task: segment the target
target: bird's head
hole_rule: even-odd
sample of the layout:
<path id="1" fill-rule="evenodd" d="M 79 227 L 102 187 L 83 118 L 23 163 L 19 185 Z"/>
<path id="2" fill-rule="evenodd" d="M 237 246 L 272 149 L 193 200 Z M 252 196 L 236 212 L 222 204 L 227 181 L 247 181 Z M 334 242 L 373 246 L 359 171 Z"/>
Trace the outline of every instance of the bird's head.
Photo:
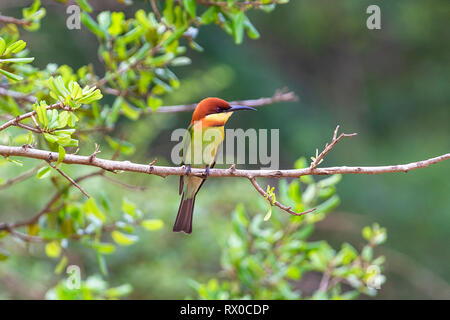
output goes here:
<path id="1" fill-rule="evenodd" d="M 206 98 L 200 101 L 193 113 L 191 124 L 192 123 L 199 121 L 205 122 L 205 125 L 210 126 L 223 126 L 229 118 L 234 111 L 245 110 L 257 110 L 251 107 L 245 106 L 235 105 L 231 105 L 226 101 L 222 99 L 218 98 L 213 98 L 209 97 L 211 98 Z"/>

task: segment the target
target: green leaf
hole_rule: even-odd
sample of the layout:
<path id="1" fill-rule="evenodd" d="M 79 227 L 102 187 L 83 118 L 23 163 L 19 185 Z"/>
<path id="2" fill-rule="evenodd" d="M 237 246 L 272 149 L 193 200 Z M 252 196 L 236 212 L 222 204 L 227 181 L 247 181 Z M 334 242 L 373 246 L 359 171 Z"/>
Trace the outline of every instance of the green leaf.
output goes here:
<path id="1" fill-rule="evenodd" d="M 89 3 L 88 4 L 87 0 L 76 0 L 78 4 L 81 8 L 83 10 L 89 13 L 93 10 Z"/>
<path id="2" fill-rule="evenodd" d="M 70 116 L 70 113 L 68 111 L 64 111 L 60 113 L 59 112 L 58 119 L 58 128 L 62 128 L 66 127 L 67 124 Z"/>
<path id="3" fill-rule="evenodd" d="M 0 38 L 0 56 L 2 56 L 5 51 L 6 47 L 6 43 L 4 39 L 1 36 Z"/>
<path id="4" fill-rule="evenodd" d="M 92 215 L 93 216 L 97 218 L 103 223 L 106 221 L 106 217 L 103 213 L 98 207 L 96 203 L 94 198 L 90 197 L 83 205 L 83 210 L 85 215 L 88 216 Z"/>
<path id="5" fill-rule="evenodd" d="M 299 268 L 298 267 L 290 266 L 286 271 L 286 276 L 291 279 L 296 280 L 300 279 L 301 276 L 301 272 Z"/>
<path id="6" fill-rule="evenodd" d="M 58 164 L 62 163 L 65 157 L 65 151 L 64 147 L 63 147 L 59 145 L 58 148 L 58 153 L 59 151 L 57 163 Z"/>
<path id="7" fill-rule="evenodd" d="M 89 104 L 95 101 L 100 100 L 103 96 L 100 90 L 98 89 L 94 90 L 94 91 L 87 94 L 83 94 L 83 97 L 77 100 L 78 103 Z"/>
<path id="8" fill-rule="evenodd" d="M 67 265 L 68 261 L 67 256 L 63 256 L 56 267 L 55 268 L 54 273 L 57 274 L 61 274 Z"/>
<path id="9" fill-rule="evenodd" d="M 316 207 L 316 214 L 321 213 L 327 213 L 334 209 L 340 204 L 340 200 L 339 196 L 335 195 L 333 195 L 333 196 Z"/>
<path id="10" fill-rule="evenodd" d="M 240 11 L 234 16 L 233 21 L 233 33 L 236 45 L 237 44 L 241 44 L 243 40 L 244 32 L 244 27 L 245 15 L 244 11 Z"/>
<path id="11" fill-rule="evenodd" d="M 368 261 L 372 260 L 373 256 L 373 251 L 372 247 L 366 245 L 363 249 L 361 255 L 363 259 L 363 260 Z"/>
<path id="12" fill-rule="evenodd" d="M 56 136 L 69 136 L 75 132 L 77 130 L 75 129 L 59 129 L 61 130 L 55 130 L 54 133 Z"/>
<path id="13" fill-rule="evenodd" d="M 118 150 L 120 147 L 120 153 L 127 155 L 134 153 L 135 149 L 134 145 L 126 141 L 121 141 L 113 138 L 109 136 L 105 136 L 105 139 L 113 150 Z"/>
<path id="14" fill-rule="evenodd" d="M 264 221 L 268 221 L 270 219 L 272 212 L 272 206 L 270 206 L 269 209 L 266 214 L 264 218 Z"/>
<path id="15" fill-rule="evenodd" d="M 70 96 L 75 100 L 76 100 L 82 97 L 82 90 L 80 86 L 77 82 L 73 81 L 72 80 L 69 84 Z"/>
<path id="16" fill-rule="evenodd" d="M 126 117 L 132 120 L 136 120 L 139 119 L 140 114 L 138 110 L 135 108 L 131 106 L 126 102 L 124 101 L 121 106 L 121 110 Z"/>
<path id="17" fill-rule="evenodd" d="M 133 288 L 132 287 L 130 284 L 125 284 L 120 286 L 112 288 L 111 288 L 106 291 L 106 295 L 111 298 L 116 298 L 127 295 L 131 293 Z"/>
<path id="18" fill-rule="evenodd" d="M 114 241 L 118 244 L 123 246 L 127 246 L 132 244 L 136 242 L 138 239 L 138 237 L 134 235 L 126 234 L 123 233 L 119 231 L 116 230 L 112 232 L 111 235 Z"/>
<path id="19" fill-rule="evenodd" d="M 161 229 L 164 225 L 164 222 L 160 219 L 148 219 L 141 222 L 141 226 L 150 231 L 153 231 Z"/>
<path id="20" fill-rule="evenodd" d="M 106 38 L 107 36 L 105 32 L 100 27 L 92 18 L 90 15 L 85 12 L 82 12 L 81 15 L 81 20 L 86 27 L 93 33 L 99 37 L 102 38 Z"/>
<path id="21" fill-rule="evenodd" d="M 136 205 L 125 198 L 123 198 L 122 203 L 122 211 L 127 214 L 131 216 L 131 217 L 135 217 L 136 215 Z"/>
<path id="22" fill-rule="evenodd" d="M 33 61 L 34 61 L 35 58 L 34 57 L 31 57 L 27 58 L 14 58 L 4 59 L 0 59 L 0 63 L 29 63 Z"/>
<path id="23" fill-rule="evenodd" d="M 110 254 L 114 253 L 116 248 L 113 244 L 109 243 L 102 243 L 98 242 L 93 244 L 93 248 L 97 250 L 99 253 L 104 254 Z"/>
<path id="24" fill-rule="evenodd" d="M 48 257 L 53 258 L 58 258 L 60 255 L 61 251 L 61 247 L 59 242 L 57 241 L 54 241 L 47 243 L 45 247 L 45 251 Z"/>
<path id="25" fill-rule="evenodd" d="M 0 261 L 3 261 L 9 258 L 9 253 L 0 248 Z"/>
<path id="26" fill-rule="evenodd" d="M 362 229 L 362 234 L 363 238 L 367 240 L 367 242 L 368 240 L 369 242 L 372 237 L 372 229 L 368 226 L 367 226 Z"/>
<path id="27" fill-rule="evenodd" d="M 36 107 L 36 112 L 38 119 L 39 123 L 43 125 L 45 127 L 47 127 L 48 123 L 47 112 L 47 106 L 44 101 L 41 101 Z"/>
<path id="28" fill-rule="evenodd" d="M 36 175 L 38 179 L 43 179 L 47 177 L 51 172 L 51 168 L 49 166 L 45 166 L 47 167 L 44 167 L 38 170 L 37 175 Z"/>
<path id="29" fill-rule="evenodd" d="M 101 273 L 105 276 L 109 275 L 108 274 L 108 271 L 105 259 L 98 251 L 97 254 L 97 260 Z"/>
<path id="30" fill-rule="evenodd" d="M 218 7 L 214 6 L 212 6 L 206 10 L 201 16 L 201 20 L 202 24 L 209 24 L 217 21 L 219 17 L 218 15 L 219 11 Z"/>
<path id="31" fill-rule="evenodd" d="M 174 21 L 173 2 L 173 0 L 166 0 L 165 3 L 165 7 L 163 11 L 163 15 L 167 23 L 171 25 Z"/>
<path id="32" fill-rule="evenodd" d="M 23 162 L 19 160 L 10 159 L 8 156 L 7 161 L 21 167 L 23 166 Z"/>
<path id="33" fill-rule="evenodd" d="M 0 68 L 0 73 L 11 79 L 15 81 L 19 81 L 23 80 L 23 77 L 14 74 L 4 70 Z"/>
<path id="34" fill-rule="evenodd" d="M 258 31 L 250 21 L 249 19 L 245 19 L 244 25 L 247 30 L 247 35 L 252 39 L 257 39 L 261 36 L 260 35 Z"/>
<path id="35" fill-rule="evenodd" d="M 23 50 L 26 46 L 26 42 L 22 40 L 18 40 L 7 47 L 4 53 L 4 55 L 8 55 L 10 53 L 17 53 Z"/>
<path id="36" fill-rule="evenodd" d="M 191 64 L 191 59 L 187 57 L 176 57 L 178 58 L 174 58 L 170 63 L 171 66 L 183 66 Z"/>
<path id="37" fill-rule="evenodd" d="M 196 19 L 196 1 L 194 0 L 183 0 L 183 5 L 186 10 L 193 19 Z"/>
<path id="38" fill-rule="evenodd" d="M 149 95 L 147 99 L 147 104 L 152 110 L 156 111 L 162 104 L 163 103 L 162 99 L 154 97 L 150 95 Z"/>
<path id="39" fill-rule="evenodd" d="M 111 24 L 109 28 L 108 27 L 108 32 L 112 35 L 118 35 L 122 33 L 123 27 L 123 22 L 125 18 L 125 14 L 122 12 L 112 12 L 111 17 Z M 136 12 L 136 16 L 138 15 Z"/>
<path id="40" fill-rule="evenodd" d="M 202 52 L 204 51 L 203 47 L 202 47 L 197 43 L 194 41 L 190 41 L 189 44 L 192 49 L 198 51 L 198 52 Z"/>
<path id="41" fill-rule="evenodd" d="M 51 92 L 52 97 L 56 98 L 55 99 L 64 101 L 69 94 L 68 90 L 65 87 L 64 82 L 61 76 L 59 76 L 55 79 L 54 77 L 50 77 L 48 81 L 47 82 L 49 88 Z"/>
<path id="42" fill-rule="evenodd" d="M 320 188 L 324 188 L 333 186 L 340 182 L 342 179 L 342 175 L 340 174 L 335 174 L 327 178 L 321 180 L 317 183 Z"/>
<path id="43" fill-rule="evenodd" d="M 58 137 L 57 137 L 54 135 L 47 133 L 44 132 L 43 134 L 46 140 L 50 142 L 51 143 L 56 143 L 58 141 Z"/>

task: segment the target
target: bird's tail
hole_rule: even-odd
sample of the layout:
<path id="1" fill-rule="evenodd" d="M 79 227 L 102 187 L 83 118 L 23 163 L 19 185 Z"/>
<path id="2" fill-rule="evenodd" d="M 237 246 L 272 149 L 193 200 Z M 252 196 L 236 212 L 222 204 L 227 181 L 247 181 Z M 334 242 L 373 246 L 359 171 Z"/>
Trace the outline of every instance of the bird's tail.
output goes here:
<path id="1" fill-rule="evenodd" d="M 195 200 L 195 195 L 194 197 L 185 199 L 185 194 L 183 193 L 175 223 L 174 222 L 173 232 L 178 232 L 182 231 L 189 235 L 192 231 L 192 226 L 193 212 Z"/>

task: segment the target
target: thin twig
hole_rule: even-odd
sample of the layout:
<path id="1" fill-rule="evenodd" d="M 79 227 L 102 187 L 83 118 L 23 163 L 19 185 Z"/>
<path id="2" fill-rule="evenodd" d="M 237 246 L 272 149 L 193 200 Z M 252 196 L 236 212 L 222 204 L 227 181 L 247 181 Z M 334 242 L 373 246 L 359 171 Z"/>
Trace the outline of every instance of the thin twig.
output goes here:
<path id="1" fill-rule="evenodd" d="M 313 208 L 303 212 L 298 213 L 292 210 L 291 207 L 286 206 L 277 201 L 273 202 L 273 201 L 272 197 L 267 194 L 259 185 L 254 177 L 250 177 L 248 178 L 252 184 L 255 188 L 263 197 L 268 199 L 270 203 L 276 206 L 292 215 L 299 216 L 301 216 L 316 210 L 316 208 Z"/>
<path id="2" fill-rule="evenodd" d="M 155 0 L 150 0 L 150 3 L 153 11 L 158 21 L 162 20 L 161 19 L 161 15 L 157 6 L 155 2 Z"/>
<path id="3" fill-rule="evenodd" d="M 7 88 L 0 87 L 0 96 L 8 96 L 16 100 L 23 101 L 31 103 L 35 103 L 36 102 L 36 98 L 30 95 L 19 92 L 14 91 L 6 89 Z"/>
<path id="4" fill-rule="evenodd" d="M 339 128 L 339 124 L 335 129 L 332 140 L 330 144 L 326 143 L 324 150 L 317 156 L 311 164 L 310 167 L 312 169 L 316 168 L 322 161 L 322 160 L 340 140 L 346 137 L 352 137 L 357 135 L 357 133 L 347 134 L 343 133 L 337 137 L 337 135 Z"/>
<path id="5" fill-rule="evenodd" d="M 15 18 L 7 16 L 0 15 L 0 23 L 10 23 L 22 26 L 27 26 L 31 24 L 31 21 L 20 19 Z"/>
<path id="6" fill-rule="evenodd" d="M 19 122 L 18 122 L 14 124 L 15 126 L 20 127 L 27 130 L 37 133 L 42 133 L 42 130 L 31 127 L 27 125 L 23 124 Z"/>
<path id="7" fill-rule="evenodd" d="M 249 7 L 259 8 L 260 6 L 273 4 L 277 4 L 280 0 L 259 1 L 255 0 L 251 1 L 247 1 L 237 2 L 232 3 L 242 9 L 251 8 Z M 230 5 L 231 4 L 227 1 L 222 1 L 200 0 L 196 0 L 196 2 L 202 5 L 206 6 L 210 6 L 229 7 Z"/>
<path id="8" fill-rule="evenodd" d="M 52 198 L 48 201 L 44 208 L 40 210 L 37 214 L 26 220 L 19 222 L 7 224 L 7 223 L 0 224 L 0 230 L 8 230 L 34 224 L 37 223 L 40 217 L 50 212 L 56 212 L 60 210 L 60 209 L 64 207 L 64 203 L 53 209 L 52 208 L 56 202 L 57 203 L 66 190 L 74 184 L 68 184 L 68 186 L 54 194 Z M 104 170 L 98 170 L 79 177 L 74 182 L 79 183 L 82 181 L 92 177 L 102 175 L 104 174 Z"/>
<path id="9" fill-rule="evenodd" d="M 13 229 L 8 229 L 8 231 L 12 236 L 20 239 L 27 242 L 36 242 L 41 243 L 46 241 L 42 238 L 37 236 L 28 235 L 21 232 L 17 231 Z"/>
<path id="10" fill-rule="evenodd" d="M 39 165 L 23 173 L 16 177 L 10 179 L 0 185 L 0 190 L 3 189 L 10 187 L 10 186 L 22 181 L 28 178 L 33 176 L 37 171 L 45 165 L 46 164 L 39 164 Z"/>
<path id="11" fill-rule="evenodd" d="M 54 165 L 54 164 L 49 161 L 48 160 L 49 165 L 53 168 L 65 178 L 72 184 L 76 187 L 88 198 L 90 198 L 90 196 L 78 183 L 65 173 Z"/>
<path id="12" fill-rule="evenodd" d="M 105 175 L 102 175 L 101 177 L 113 183 L 121 186 L 128 189 L 138 191 L 143 191 L 147 190 L 147 188 L 143 186 L 137 186 L 128 184 L 118 180 Z"/>
<path id="13" fill-rule="evenodd" d="M 277 90 L 272 97 L 266 97 L 255 99 L 232 101 L 229 103 L 232 105 L 242 105 L 252 107 L 259 107 L 273 104 L 281 102 L 293 102 L 298 101 L 298 97 L 296 96 L 294 92 L 290 92 L 283 89 L 281 90 Z M 188 112 L 192 111 L 197 107 L 197 102 L 192 104 L 179 105 L 167 106 L 163 106 L 159 107 L 156 111 L 150 108 L 144 109 L 139 112 L 144 113 L 165 113 Z"/>
<path id="14" fill-rule="evenodd" d="M 26 113 L 16 117 L 16 118 L 11 119 L 2 125 L 0 127 L 0 131 L 1 131 L 11 126 L 16 125 L 21 121 L 25 119 L 29 118 L 35 115 L 36 111 L 34 109 L 33 111 Z M 47 110 L 55 109 L 58 108 L 63 109 L 69 111 L 73 110 L 69 107 L 64 106 L 61 102 L 57 102 L 59 103 L 56 103 L 46 107 Z"/>

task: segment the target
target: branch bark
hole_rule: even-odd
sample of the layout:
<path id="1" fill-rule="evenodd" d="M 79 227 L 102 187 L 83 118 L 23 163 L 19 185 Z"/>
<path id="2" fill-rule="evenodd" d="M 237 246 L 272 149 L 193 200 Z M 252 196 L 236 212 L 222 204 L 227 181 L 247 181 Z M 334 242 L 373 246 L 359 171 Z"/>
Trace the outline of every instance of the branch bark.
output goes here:
<path id="1" fill-rule="evenodd" d="M 30 103 L 34 103 L 36 102 L 36 98 L 30 95 L 15 91 L 0 87 L 0 96 L 9 96 L 16 100 L 24 101 Z"/>
<path id="2" fill-rule="evenodd" d="M 298 97 L 296 96 L 294 92 L 290 92 L 285 89 L 281 89 L 276 91 L 272 97 L 266 97 L 255 99 L 241 100 L 235 101 L 231 101 L 230 104 L 235 105 L 242 105 L 252 107 L 259 107 L 276 103 L 283 102 L 293 102 L 298 101 Z M 165 106 L 161 106 L 155 111 L 149 108 L 144 110 L 142 113 L 166 113 L 185 112 L 189 112 L 194 110 L 198 103 L 181 105 Z"/>
<path id="3" fill-rule="evenodd" d="M 255 179 L 256 178 L 249 178 L 250 181 L 255 188 L 263 197 L 268 199 L 270 204 L 276 206 L 292 215 L 301 216 L 314 211 L 317 208 L 314 208 L 298 213 L 292 210 L 292 208 L 284 205 L 277 201 L 273 201 L 272 197 L 267 194 L 259 185 Z"/>
<path id="4" fill-rule="evenodd" d="M 266 178 L 297 178 L 307 175 L 353 174 L 374 174 L 398 172 L 408 172 L 415 169 L 424 168 L 437 163 L 450 159 L 450 152 L 436 157 L 425 160 L 403 164 L 383 166 L 342 166 L 319 168 L 287 169 L 288 170 L 252 170 L 236 169 L 232 167 L 228 169 L 210 169 L 208 177 L 214 178 L 225 177 Z M 171 175 L 179 176 L 186 175 L 185 167 L 156 166 L 152 165 L 135 163 L 128 161 L 120 161 L 108 160 L 96 157 L 84 156 L 70 154 L 66 154 L 62 162 L 68 164 L 74 164 L 83 165 L 101 168 L 110 171 L 122 171 L 151 174 L 163 177 Z M 0 155 L 6 157 L 15 156 L 38 159 L 53 162 L 57 161 L 59 153 L 31 148 L 27 146 L 17 147 L 6 146 L 0 145 Z M 192 168 L 189 175 L 193 176 L 204 177 L 204 169 Z"/>
<path id="5" fill-rule="evenodd" d="M 0 23 L 10 23 L 22 26 L 27 26 L 31 24 L 31 21 L 20 19 L 15 18 L 7 16 L 0 15 Z"/>
<path id="6" fill-rule="evenodd" d="M 30 118 L 37 114 L 35 110 L 30 112 L 29 112 L 16 117 L 16 118 L 11 119 L 2 125 L 0 127 L 0 131 L 1 131 L 9 127 L 14 125 L 19 126 L 19 122 L 25 119 Z M 59 102 L 52 105 L 47 106 L 46 109 L 49 110 L 53 109 L 58 108 L 70 111 L 71 110 L 73 110 L 69 107 L 64 106 L 62 103 Z"/>
<path id="7" fill-rule="evenodd" d="M 10 187 L 10 186 L 27 179 L 28 178 L 34 176 L 34 175 L 38 170 L 44 166 L 44 164 L 39 164 L 39 165 L 23 173 L 16 177 L 12 178 L 8 180 L 2 184 L 0 184 L 0 190 L 3 189 Z"/>

